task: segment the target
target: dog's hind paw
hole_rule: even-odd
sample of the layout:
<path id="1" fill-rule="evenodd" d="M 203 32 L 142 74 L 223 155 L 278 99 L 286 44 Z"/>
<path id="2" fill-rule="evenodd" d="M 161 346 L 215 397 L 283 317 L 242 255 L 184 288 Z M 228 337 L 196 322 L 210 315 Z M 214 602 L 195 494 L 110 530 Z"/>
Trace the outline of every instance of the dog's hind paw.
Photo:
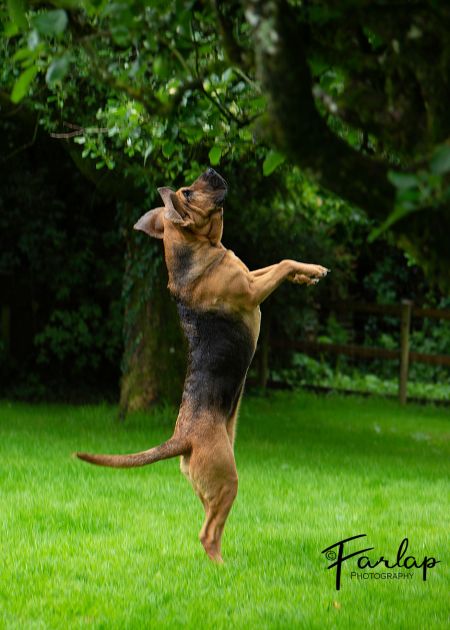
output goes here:
<path id="1" fill-rule="evenodd" d="M 206 538 L 199 538 L 209 558 L 214 562 L 219 564 L 223 564 L 223 559 L 220 550 L 219 546 L 213 542 L 208 541 Z"/>

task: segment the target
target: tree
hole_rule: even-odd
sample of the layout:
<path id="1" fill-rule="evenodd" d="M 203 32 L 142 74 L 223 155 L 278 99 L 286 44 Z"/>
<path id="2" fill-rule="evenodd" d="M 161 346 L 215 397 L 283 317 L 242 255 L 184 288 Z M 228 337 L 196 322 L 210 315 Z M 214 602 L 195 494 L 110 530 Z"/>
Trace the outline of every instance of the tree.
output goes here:
<path id="1" fill-rule="evenodd" d="M 399 244 L 409 250 L 441 285 L 448 284 L 447 247 L 442 235 L 450 224 L 448 175 L 450 171 L 449 122 L 446 107 L 450 94 L 448 29 L 450 25 L 450 10 L 444 2 L 385 2 L 313 0 L 301 4 L 284 0 L 205 3 L 185 0 L 171 2 L 135 0 L 126 3 L 54 2 L 64 8 L 47 11 L 36 2 L 26 13 L 20 0 L 9 0 L 11 22 L 5 32 L 15 43 L 13 61 L 23 66 L 11 93 L 16 102 L 25 96 L 31 84 L 44 78 L 66 123 L 73 113 L 73 99 L 81 97 L 98 105 L 98 93 L 104 86 L 100 107 L 88 108 L 85 122 L 77 111 L 78 141 L 84 143 L 83 155 L 97 159 L 97 167 L 115 168 L 114 149 L 120 148 L 127 158 L 137 155 L 156 161 L 161 153 L 169 181 L 179 174 L 186 157 L 178 148 L 187 147 L 190 162 L 196 144 L 209 145 L 211 161 L 237 159 L 250 148 L 256 136 L 269 171 L 283 160 L 280 155 L 266 148 L 274 148 L 314 176 L 321 185 L 365 210 L 380 223 L 372 238 L 388 227 L 394 228 Z M 108 137 L 104 138 L 92 121 L 93 111 Z M 55 131 L 55 107 L 46 127 Z"/>
<path id="2" fill-rule="evenodd" d="M 348 201 L 361 207 L 382 224 L 371 236 L 375 237 L 384 229 L 393 225 L 401 246 L 409 250 L 441 286 L 450 286 L 446 237 L 449 227 L 450 122 L 446 105 L 450 96 L 450 45 L 447 36 L 450 24 L 450 9 L 445 3 L 427 2 L 354 2 L 311 1 L 300 5 L 281 0 L 266 3 L 250 0 L 245 3 L 247 19 L 253 27 L 253 56 L 250 61 L 233 36 L 232 24 L 227 19 L 228 3 L 215 2 L 222 27 L 224 47 L 247 71 L 255 70 L 268 101 L 269 114 L 262 127 L 262 133 L 296 164 L 313 172 L 320 183 Z M 444 258 L 446 270 L 441 269 Z"/>

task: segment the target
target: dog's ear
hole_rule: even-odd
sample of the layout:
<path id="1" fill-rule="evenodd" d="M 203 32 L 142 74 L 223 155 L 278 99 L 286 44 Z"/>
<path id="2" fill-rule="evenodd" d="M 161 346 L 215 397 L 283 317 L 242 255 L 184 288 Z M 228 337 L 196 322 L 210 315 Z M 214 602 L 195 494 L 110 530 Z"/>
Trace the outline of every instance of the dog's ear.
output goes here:
<path id="1" fill-rule="evenodd" d="M 188 227 L 195 224 L 190 217 L 182 215 L 183 210 L 179 206 L 179 202 L 176 193 L 166 186 L 162 188 L 158 188 L 159 193 L 164 202 L 166 211 L 165 216 L 168 219 L 173 223 L 182 227 Z"/>
<path id="2" fill-rule="evenodd" d="M 163 239 L 164 231 L 164 226 L 163 219 L 165 211 L 165 207 L 160 207 L 155 209 L 151 210 L 146 213 L 138 220 L 134 226 L 134 229 L 142 231 L 153 237 L 160 239 Z"/>

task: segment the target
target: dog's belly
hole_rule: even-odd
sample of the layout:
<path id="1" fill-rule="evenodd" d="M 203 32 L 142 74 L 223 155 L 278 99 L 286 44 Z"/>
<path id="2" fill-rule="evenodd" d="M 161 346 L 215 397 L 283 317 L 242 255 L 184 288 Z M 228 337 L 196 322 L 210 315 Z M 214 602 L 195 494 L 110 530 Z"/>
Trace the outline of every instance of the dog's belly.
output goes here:
<path id="1" fill-rule="evenodd" d="M 219 415 L 225 419 L 229 418 L 234 412 L 244 384 L 248 368 L 254 355 L 256 340 L 249 327 L 239 318 L 217 311 L 203 311 L 191 308 L 180 302 L 177 305 L 183 329 L 189 345 L 188 369 L 184 387 L 183 400 L 195 413 L 208 410 L 220 412 Z"/>

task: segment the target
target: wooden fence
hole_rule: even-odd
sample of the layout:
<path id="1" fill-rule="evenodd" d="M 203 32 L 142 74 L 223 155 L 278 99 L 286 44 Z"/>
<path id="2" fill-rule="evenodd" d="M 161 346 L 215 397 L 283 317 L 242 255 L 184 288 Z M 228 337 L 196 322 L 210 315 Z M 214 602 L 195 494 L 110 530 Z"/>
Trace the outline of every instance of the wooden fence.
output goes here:
<path id="1" fill-rule="evenodd" d="M 322 343 L 307 341 L 299 341 L 287 344 L 271 343 L 272 347 L 287 347 L 309 354 L 318 354 L 327 353 L 365 359 L 399 360 L 399 399 L 402 404 L 406 404 L 407 396 L 407 387 L 409 364 L 415 362 L 446 366 L 450 367 L 450 355 L 440 355 L 415 352 L 410 350 L 411 318 L 433 318 L 443 320 L 450 320 L 450 310 L 446 309 L 421 308 L 415 307 L 412 301 L 404 300 L 397 305 L 358 303 L 337 303 L 332 305 L 331 310 L 337 312 L 341 311 L 374 315 L 398 317 L 400 321 L 399 332 L 399 348 L 394 350 L 382 348 L 344 344 Z M 267 382 L 268 370 L 268 337 L 267 333 L 261 338 L 262 344 L 258 369 L 259 375 L 259 383 L 262 385 Z"/>
<path id="2" fill-rule="evenodd" d="M 444 355 L 421 353 L 410 350 L 410 331 L 412 318 L 431 318 L 441 320 L 450 320 L 450 309 L 421 308 L 416 306 L 409 300 L 403 300 L 400 304 L 394 305 L 351 302 L 335 303 L 329 306 L 333 312 L 360 313 L 371 315 L 398 317 L 400 321 L 399 332 L 399 346 L 397 350 L 348 344 L 321 343 L 310 341 L 299 341 L 282 344 L 269 340 L 270 316 L 263 317 L 257 361 L 258 379 L 258 385 L 265 387 L 267 383 L 269 370 L 269 348 L 286 347 L 313 355 L 326 353 L 364 359 L 375 359 L 398 360 L 400 365 L 399 374 L 399 398 L 401 403 L 405 405 L 407 398 L 407 387 L 409 364 L 413 362 L 417 362 L 450 367 L 450 355 Z M 9 307 L 3 306 L 0 311 L 0 337 L 4 346 L 3 351 L 8 354 L 10 343 L 11 316 Z"/>

